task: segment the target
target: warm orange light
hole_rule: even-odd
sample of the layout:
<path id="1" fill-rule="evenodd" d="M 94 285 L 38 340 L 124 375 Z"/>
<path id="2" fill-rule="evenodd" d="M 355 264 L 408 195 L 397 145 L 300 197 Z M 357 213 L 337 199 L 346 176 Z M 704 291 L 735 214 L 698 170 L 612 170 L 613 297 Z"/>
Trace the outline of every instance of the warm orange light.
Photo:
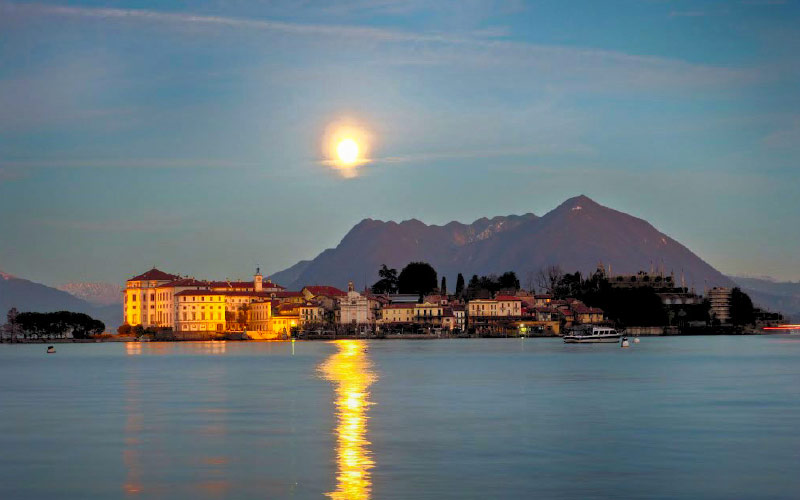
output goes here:
<path id="1" fill-rule="evenodd" d="M 335 342 L 339 351 L 324 362 L 320 368 L 325 378 L 336 384 L 337 434 L 338 438 L 337 449 L 337 490 L 326 494 L 333 499 L 369 499 L 371 494 L 371 484 L 370 469 L 375 465 L 368 448 L 369 442 L 366 438 L 367 426 L 367 411 L 370 404 L 368 388 L 378 377 L 371 371 L 364 344 L 353 340 L 340 340 Z"/>

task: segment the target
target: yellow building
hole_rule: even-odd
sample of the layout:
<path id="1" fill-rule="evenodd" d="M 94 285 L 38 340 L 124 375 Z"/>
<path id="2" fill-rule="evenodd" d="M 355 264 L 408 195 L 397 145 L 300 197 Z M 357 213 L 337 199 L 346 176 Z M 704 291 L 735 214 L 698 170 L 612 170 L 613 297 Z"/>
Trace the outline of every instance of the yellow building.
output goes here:
<path id="1" fill-rule="evenodd" d="M 263 299 L 251 303 L 250 306 L 248 328 L 248 332 L 271 332 L 272 310 L 272 301 Z"/>
<path id="2" fill-rule="evenodd" d="M 516 296 L 506 295 L 498 295 L 494 298 L 498 306 L 497 308 L 498 316 L 509 316 L 518 317 L 522 315 L 522 300 Z"/>
<path id="3" fill-rule="evenodd" d="M 438 303 L 425 302 L 421 304 L 415 304 L 414 315 L 414 322 L 422 324 L 427 324 L 437 326 L 441 326 L 442 320 L 443 306 Z"/>
<path id="4" fill-rule="evenodd" d="M 402 323 L 412 323 L 414 320 L 416 304 L 412 303 L 400 303 L 396 304 L 388 304 L 383 307 L 381 311 L 381 318 L 380 322 L 383 324 Z"/>
<path id="5" fill-rule="evenodd" d="M 180 276 L 169 274 L 154 268 L 144 273 L 133 277 L 126 281 L 126 287 L 123 291 L 123 321 L 132 326 L 142 325 L 144 327 L 158 326 L 157 303 L 157 288 L 162 285 L 177 280 Z"/>
<path id="6" fill-rule="evenodd" d="M 176 331 L 203 331 L 224 332 L 226 325 L 225 314 L 226 310 L 225 297 L 224 293 L 207 290 L 186 290 L 175 294 L 176 302 Z"/>

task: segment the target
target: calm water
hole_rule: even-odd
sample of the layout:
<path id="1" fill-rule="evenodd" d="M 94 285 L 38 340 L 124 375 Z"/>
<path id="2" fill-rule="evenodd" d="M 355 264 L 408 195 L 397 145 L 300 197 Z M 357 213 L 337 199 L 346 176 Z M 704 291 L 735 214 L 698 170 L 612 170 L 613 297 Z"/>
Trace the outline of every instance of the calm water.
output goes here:
<path id="1" fill-rule="evenodd" d="M 555 339 L 334 342 L 278 343 L 180 343 L 57 345 L 58 354 L 45 355 L 45 345 L 0 345 L 0 499 L 116 498 L 399 498 L 800 498 L 800 338 L 776 337 L 646 338 L 626 351 L 614 345 L 566 345 Z"/>

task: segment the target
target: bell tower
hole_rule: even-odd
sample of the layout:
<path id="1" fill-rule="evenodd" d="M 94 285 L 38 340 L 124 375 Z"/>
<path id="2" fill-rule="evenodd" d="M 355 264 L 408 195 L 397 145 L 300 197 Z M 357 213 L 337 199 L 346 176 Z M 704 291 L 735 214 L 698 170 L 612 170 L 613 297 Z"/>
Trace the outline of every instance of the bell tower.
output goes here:
<path id="1" fill-rule="evenodd" d="M 261 273 L 260 272 L 260 268 L 258 267 L 257 266 L 256 273 L 254 276 L 254 291 L 257 292 L 261 292 L 263 289 L 263 277 Z"/>

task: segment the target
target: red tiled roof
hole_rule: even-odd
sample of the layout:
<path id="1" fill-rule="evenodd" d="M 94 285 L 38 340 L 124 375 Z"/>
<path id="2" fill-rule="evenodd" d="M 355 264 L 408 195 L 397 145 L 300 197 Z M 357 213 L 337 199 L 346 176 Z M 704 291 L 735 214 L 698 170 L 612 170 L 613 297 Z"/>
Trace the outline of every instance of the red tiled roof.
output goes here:
<path id="1" fill-rule="evenodd" d="M 213 281 L 209 283 L 209 286 L 216 288 L 254 288 L 254 283 L 251 281 Z"/>
<path id="2" fill-rule="evenodd" d="M 499 295 L 495 297 L 495 300 L 500 301 L 517 301 L 521 302 L 522 301 L 519 297 L 515 296 L 507 295 Z"/>
<path id="3" fill-rule="evenodd" d="M 161 285 L 157 288 L 177 287 L 192 286 L 209 286 L 209 283 L 205 281 L 201 281 L 191 278 L 185 278 L 176 280 Z"/>
<path id="4" fill-rule="evenodd" d="M 317 285 L 313 285 L 309 286 L 305 286 L 303 290 L 308 290 L 312 295 L 317 296 L 321 295 L 332 296 L 345 296 L 347 293 L 333 286 Z"/>
<path id="5" fill-rule="evenodd" d="M 174 294 L 177 296 L 189 296 L 212 295 L 216 296 L 221 295 L 226 295 L 227 292 L 220 291 L 204 290 L 185 290 Z"/>
<path id="6" fill-rule="evenodd" d="M 552 299 L 552 296 L 549 294 L 537 294 L 533 296 L 535 297 L 533 298 L 540 299 L 548 299 L 548 298 Z"/>
<path id="7" fill-rule="evenodd" d="M 267 280 L 263 282 L 263 287 L 266 288 L 276 288 L 281 290 L 285 290 L 285 287 L 282 286 L 276 283 L 271 282 L 271 280 Z"/>
<path id="8" fill-rule="evenodd" d="M 144 273 L 129 279 L 128 281 L 148 281 L 152 280 L 161 281 L 172 281 L 181 278 L 177 275 L 173 275 L 159 270 L 154 267 L 154 268 Z"/>
<path id="9" fill-rule="evenodd" d="M 269 298 L 270 294 L 269 292 L 240 291 L 222 290 L 185 290 L 175 294 L 176 296 L 183 295 L 213 295 L 257 297 Z"/>
<path id="10" fill-rule="evenodd" d="M 413 309 L 419 304 L 413 303 L 396 303 L 394 304 L 388 304 L 383 307 L 385 309 Z"/>
<path id="11" fill-rule="evenodd" d="M 302 296 L 302 292 L 292 291 L 281 291 L 279 292 L 271 292 L 271 295 L 275 298 L 283 298 L 300 297 Z"/>

